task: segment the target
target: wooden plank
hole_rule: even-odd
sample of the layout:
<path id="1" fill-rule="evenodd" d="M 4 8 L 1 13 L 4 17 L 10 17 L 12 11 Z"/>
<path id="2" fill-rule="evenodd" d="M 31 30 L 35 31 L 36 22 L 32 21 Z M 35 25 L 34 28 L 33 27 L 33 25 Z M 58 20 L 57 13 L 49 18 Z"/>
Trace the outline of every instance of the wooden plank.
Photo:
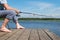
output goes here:
<path id="1" fill-rule="evenodd" d="M 39 37 L 36 29 L 32 29 L 34 30 L 31 30 L 31 32 L 29 40 L 39 40 Z"/>
<path id="2" fill-rule="evenodd" d="M 22 34 L 22 36 L 21 34 L 17 40 L 28 40 L 30 34 L 30 30 L 32 29 L 26 29 Z"/>
<path id="3" fill-rule="evenodd" d="M 0 36 L 0 40 L 5 40 L 11 36 L 19 30 L 14 30 L 14 31 L 5 35 L 1 37 Z"/>
<path id="4" fill-rule="evenodd" d="M 45 31 L 49 36 L 52 40 L 60 40 L 60 37 L 59 37 L 55 34 L 54 33 L 49 31 L 50 30 L 45 30 Z"/>
<path id="5" fill-rule="evenodd" d="M 7 32 L 1 32 L 0 30 L 0 37 L 4 36 L 5 35 L 9 33 Z M 13 30 L 12 28 L 11 30 Z"/>
<path id="6" fill-rule="evenodd" d="M 17 40 L 17 39 L 19 36 L 20 35 L 24 32 L 24 29 L 19 29 L 16 33 L 9 37 L 7 40 Z"/>
<path id="7" fill-rule="evenodd" d="M 0 37 L 1 37 L 7 34 L 6 32 L 0 32 Z"/>
<path id="8" fill-rule="evenodd" d="M 38 29 L 38 32 L 40 40 L 51 40 L 48 36 L 42 29 Z"/>

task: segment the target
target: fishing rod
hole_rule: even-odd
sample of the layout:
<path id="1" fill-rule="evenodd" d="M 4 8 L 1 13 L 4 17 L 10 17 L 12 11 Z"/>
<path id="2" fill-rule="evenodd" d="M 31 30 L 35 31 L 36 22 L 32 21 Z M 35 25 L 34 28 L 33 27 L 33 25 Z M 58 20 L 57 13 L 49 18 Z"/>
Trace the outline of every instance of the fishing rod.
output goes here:
<path id="1" fill-rule="evenodd" d="M 21 12 L 19 13 L 30 14 L 40 16 L 47 16 L 45 15 L 41 15 L 33 13 L 25 12 Z"/>
<path id="2" fill-rule="evenodd" d="M 16 15 L 18 16 L 19 18 L 20 14 L 32 14 L 34 16 L 44 16 L 49 17 L 46 15 L 42 15 L 33 13 L 25 12 L 18 12 L 20 13 Z M 50 15 L 50 17 L 51 17 L 51 16 Z"/>

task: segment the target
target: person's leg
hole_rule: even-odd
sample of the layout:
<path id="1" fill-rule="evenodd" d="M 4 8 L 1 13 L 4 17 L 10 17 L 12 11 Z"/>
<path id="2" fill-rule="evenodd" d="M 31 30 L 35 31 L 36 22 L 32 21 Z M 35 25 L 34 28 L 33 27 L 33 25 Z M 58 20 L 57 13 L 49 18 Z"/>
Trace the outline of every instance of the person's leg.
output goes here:
<path id="1" fill-rule="evenodd" d="M 1 27 L 0 31 L 7 32 L 12 32 L 10 30 L 6 28 L 6 26 L 9 21 L 9 19 L 5 18 L 5 19 Z"/>
<path id="2" fill-rule="evenodd" d="M 24 27 L 19 24 L 17 16 L 15 16 L 14 15 L 13 20 L 16 25 L 16 28 L 19 29 L 23 29 Z"/>
<path id="3" fill-rule="evenodd" d="M 12 32 L 10 30 L 6 28 L 6 26 L 10 19 L 13 19 L 13 16 L 16 15 L 11 13 L 15 13 L 13 11 L 9 10 L 3 10 L 1 11 L 0 12 L 0 16 L 3 16 L 5 17 L 5 19 L 0 29 L 0 31 L 7 32 Z M 5 15 L 6 16 L 4 16 L 4 15 Z"/>
<path id="4" fill-rule="evenodd" d="M 23 29 L 25 27 L 21 26 L 17 21 L 16 24 L 16 28 L 19 29 Z"/>

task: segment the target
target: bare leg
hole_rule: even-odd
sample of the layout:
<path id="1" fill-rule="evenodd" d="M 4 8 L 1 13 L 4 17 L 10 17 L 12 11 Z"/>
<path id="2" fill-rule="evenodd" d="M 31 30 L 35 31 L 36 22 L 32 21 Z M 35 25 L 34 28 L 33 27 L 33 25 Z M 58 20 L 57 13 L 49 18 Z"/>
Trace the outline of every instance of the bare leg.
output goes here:
<path id="1" fill-rule="evenodd" d="M 1 27 L 0 31 L 7 32 L 12 32 L 10 30 L 6 28 L 6 26 L 9 21 L 9 19 L 5 18 L 5 19 Z"/>
<path id="2" fill-rule="evenodd" d="M 16 24 L 16 28 L 19 29 L 24 29 L 24 27 L 19 24 L 17 20 Z"/>

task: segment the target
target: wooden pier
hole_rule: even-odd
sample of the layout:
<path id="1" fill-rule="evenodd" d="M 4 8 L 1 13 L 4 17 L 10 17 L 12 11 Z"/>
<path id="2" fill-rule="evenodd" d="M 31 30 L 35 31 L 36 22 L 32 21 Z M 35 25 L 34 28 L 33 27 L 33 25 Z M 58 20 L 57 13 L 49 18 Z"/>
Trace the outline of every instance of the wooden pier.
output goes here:
<path id="1" fill-rule="evenodd" d="M 0 33 L 0 40 L 60 40 L 60 37 L 55 34 L 52 32 L 51 32 L 47 29 L 10 29 L 13 31 L 11 33 L 1 32 Z"/>

